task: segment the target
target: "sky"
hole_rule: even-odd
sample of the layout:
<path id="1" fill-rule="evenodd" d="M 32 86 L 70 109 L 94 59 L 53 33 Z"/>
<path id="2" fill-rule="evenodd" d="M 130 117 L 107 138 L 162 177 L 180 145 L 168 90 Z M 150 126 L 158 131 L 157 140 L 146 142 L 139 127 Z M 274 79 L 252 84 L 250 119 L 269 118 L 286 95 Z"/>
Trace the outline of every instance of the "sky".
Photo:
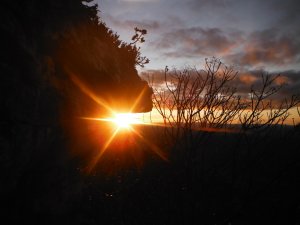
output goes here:
<path id="1" fill-rule="evenodd" d="M 247 70 L 263 69 L 267 71 L 275 71 L 300 70 L 300 5 L 297 0 L 212 0 L 96 0 L 100 10 L 100 16 L 109 27 L 120 35 L 121 40 L 129 41 L 134 32 L 134 27 L 142 28 L 147 30 L 146 41 L 141 47 L 141 52 L 150 59 L 150 63 L 144 68 L 150 70 L 162 69 L 166 66 L 180 68 L 186 66 L 201 66 L 205 58 L 215 56 L 227 64 Z"/>
<path id="2" fill-rule="evenodd" d="M 165 67 L 181 69 L 188 66 L 200 69 L 204 66 L 205 58 L 217 57 L 227 65 L 232 66 L 239 72 L 241 86 L 250 86 L 258 80 L 261 74 L 281 74 L 281 81 L 287 84 L 281 96 L 283 98 L 300 92 L 300 5 L 298 0 L 178 0 L 95 0 L 100 9 L 99 16 L 113 31 L 120 35 L 120 39 L 129 42 L 134 33 L 134 27 L 142 28 L 147 30 L 146 41 L 141 47 L 142 54 L 150 59 L 150 63 L 143 68 L 137 68 L 141 75 L 146 72 L 158 75 Z"/>

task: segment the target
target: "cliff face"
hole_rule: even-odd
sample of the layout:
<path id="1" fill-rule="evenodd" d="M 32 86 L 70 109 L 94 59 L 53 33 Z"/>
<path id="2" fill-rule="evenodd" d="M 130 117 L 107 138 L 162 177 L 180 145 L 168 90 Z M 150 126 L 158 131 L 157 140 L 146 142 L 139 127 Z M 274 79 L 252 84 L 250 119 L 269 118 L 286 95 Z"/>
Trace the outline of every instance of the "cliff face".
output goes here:
<path id="1" fill-rule="evenodd" d="M 67 142 L 72 142 L 72 138 L 66 131 L 65 120 L 82 116 L 98 116 L 107 112 L 109 108 L 126 111 L 131 108 L 137 98 L 141 93 L 141 100 L 134 109 L 135 113 L 152 110 L 151 95 L 152 91 L 146 82 L 140 79 L 135 68 L 138 51 L 135 47 L 121 42 L 115 34 L 97 17 L 97 6 L 88 6 L 80 0 L 47 0 L 15 1 L 3 0 L 0 7 L 0 27 L 1 37 L 0 66 L 1 70 L 0 83 L 0 135 L 1 195 L 5 196 L 1 204 L 12 213 L 28 214 L 27 210 L 33 212 L 45 209 L 52 205 L 51 210 L 58 210 L 63 201 L 58 202 L 57 196 L 66 196 L 72 193 L 76 175 L 74 161 L 70 159 L 67 147 Z"/>

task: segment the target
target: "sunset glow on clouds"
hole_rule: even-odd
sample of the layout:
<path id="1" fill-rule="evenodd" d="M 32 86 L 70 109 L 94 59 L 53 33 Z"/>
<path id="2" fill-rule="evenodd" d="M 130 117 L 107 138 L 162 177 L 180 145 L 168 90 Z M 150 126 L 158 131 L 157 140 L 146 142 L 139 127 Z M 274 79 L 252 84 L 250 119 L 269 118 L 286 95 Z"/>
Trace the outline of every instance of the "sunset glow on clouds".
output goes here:
<path id="1" fill-rule="evenodd" d="M 219 58 L 228 65 L 232 65 L 239 71 L 241 86 L 255 82 L 255 78 L 263 71 L 267 73 L 281 74 L 290 85 L 289 90 L 300 90 L 300 13 L 300 5 L 297 0 L 289 0 L 285 1 L 277 0 L 254 1 L 224 0 L 205 0 L 201 1 L 195 0 L 116 0 L 97 0 L 101 11 L 100 15 L 107 25 L 120 35 L 121 39 L 129 41 L 133 34 L 133 27 L 147 29 L 146 41 L 141 47 L 142 54 L 149 58 L 150 62 L 142 71 L 148 71 L 158 74 L 165 66 L 181 68 L 188 66 L 195 66 L 201 70 L 205 58 L 214 56 Z"/>
<path id="2" fill-rule="evenodd" d="M 184 1 L 174 0 L 98 0 L 101 11 L 100 15 L 106 23 L 126 41 L 130 40 L 133 33 L 133 28 L 137 26 L 148 30 L 145 43 L 142 47 L 142 53 L 151 59 L 148 69 L 162 69 L 166 65 L 173 66 L 196 65 L 204 58 L 214 56 L 218 57 L 227 63 L 254 69 L 258 67 L 262 67 L 268 70 L 299 70 L 300 52 L 299 7 L 296 0 L 281 1 L 275 0 L 258 1 L 216 0 L 208 1 L 188 0 Z"/>

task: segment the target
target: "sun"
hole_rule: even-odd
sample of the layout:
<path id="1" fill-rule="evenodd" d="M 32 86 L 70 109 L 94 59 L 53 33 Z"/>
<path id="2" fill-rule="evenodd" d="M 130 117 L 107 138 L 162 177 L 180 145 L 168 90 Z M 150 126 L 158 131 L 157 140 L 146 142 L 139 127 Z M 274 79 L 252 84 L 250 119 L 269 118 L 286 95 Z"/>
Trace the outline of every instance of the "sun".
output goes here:
<path id="1" fill-rule="evenodd" d="M 129 129 L 130 129 L 133 124 L 138 124 L 142 122 L 138 120 L 133 113 L 116 113 L 114 116 L 114 118 L 111 118 L 112 122 L 114 122 L 120 130 L 122 128 Z"/>
<path id="2" fill-rule="evenodd" d="M 117 130 L 124 129 L 128 129 L 129 131 L 132 127 L 133 129 L 132 125 L 137 124 L 142 124 L 146 125 L 149 123 L 145 123 L 140 117 L 141 116 L 136 113 L 119 113 L 113 112 L 111 116 L 112 117 L 104 118 L 97 118 L 85 117 L 81 117 L 81 119 L 92 120 L 102 121 L 105 122 L 109 122 L 113 124 L 117 127 Z"/>
<path id="3" fill-rule="evenodd" d="M 167 157 L 163 151 L 151 141 L 146 138 L 143 133 L 143 126 L 151 126 L 155 124 L 144 121 L 144 117 L 143 117 L 138 113 L 122 113 L 112 112 L 109 117 L 100 118 L 86 117 L 79 117 L 82 119 L 96 121 L 104 122 L 103 124 L 101 123 L 105 127 L 104 123 L 108 123 L 109 130 L 105 128 L 108 132 L 107 131 L 108 136 L 104 135 L 107 138 L 101 139 L 101 143 L 100 147 L 99 152 L 91 161 L 87 167 L 85 172 L 90 173 L 94 168 L 100 159 L 105 153 L 108 149 L 113 150 L 118 148 L 122 149 L 126 148 L 129 149 L 133 146 L 136 146 L 132 149 L 135 149 L 138 143 L 140 144 L 142 143 L 147 146 L 156 154 L 163 160 L 168 161 Z M 111 145 L 114 148 L 110 148 Z"/>

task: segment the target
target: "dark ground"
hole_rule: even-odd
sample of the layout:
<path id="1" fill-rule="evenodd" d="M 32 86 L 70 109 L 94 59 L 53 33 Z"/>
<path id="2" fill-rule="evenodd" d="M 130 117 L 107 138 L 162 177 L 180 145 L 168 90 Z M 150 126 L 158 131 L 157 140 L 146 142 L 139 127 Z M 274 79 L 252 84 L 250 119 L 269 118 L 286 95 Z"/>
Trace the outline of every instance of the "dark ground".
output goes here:
<path id="1" fill-rule="evenodd" d="M 299 224 L 300 220 L 300 172 L 299 133 L 291 128 L 278 129 L 274 127 L 272 133 L 265 136 L 263 132 L 248 134 L 246 139 L 237 133 L 216 133 L 200 132 L 202 141 L 191 149 L 185 144 L 183 148 L 178 141 L 177 147 L 167 148 L 163 129 L 156 127 L 137 127 L 136 129 L 167 154 L 169 161 L 163 160 L 143 141 L 135 135 L 125 132 L 119 134 L 91 172 L 87 174 L 86 167 L 99 150 L 99 143 L 110 135 L 111 130 L 92 122 L 81 122 L 80 128 L 73 132 L 73 143 L 63 140 L 50 141 L 51 150 L 33 158 L 17 171 L 12 165 L 10 171 L 5 171 L 2 180 L 2 211 L 9 221 L 15 224 L 163 224 Z M 11 163 L 21 164 L 28 156 L 24 154 L 19 160 Z M 188 158 L 189 154 L 193 154 L 193 158 Z M 68 143 L 63 147 L 60 143 Z"/>

